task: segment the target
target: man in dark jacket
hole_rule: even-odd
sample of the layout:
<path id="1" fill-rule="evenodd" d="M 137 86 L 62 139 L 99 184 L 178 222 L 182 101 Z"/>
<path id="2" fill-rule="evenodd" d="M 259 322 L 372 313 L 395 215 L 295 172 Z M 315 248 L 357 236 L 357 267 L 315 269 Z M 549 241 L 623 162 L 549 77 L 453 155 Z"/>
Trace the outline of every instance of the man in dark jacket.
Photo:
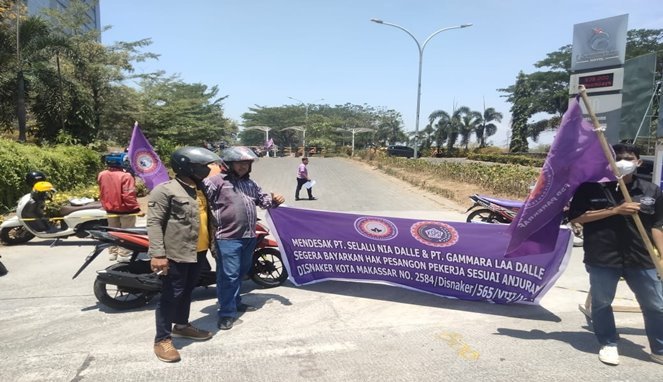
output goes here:
<path id="1" fill-rule="evenodd" d="M 151 258 L 152 271 L 163 275 L 161 296 L 156 308 L 156 331 L 154 351 L 158 359 L 165 362 L 177 362 L 182 358 L 173 344 L 172 337 L 180 337 L 203 341 L 211 338 L 213 333 L 196 328 L 189 323 L 191 293 L 198 281 L 202 266 L 206 261 L 206 254 L 212 241 L 208 224 L 207 203 L 205 196 L 200 189 L 202 179 L 211 174 L 220 172 L 218 164 L 220 157 L 209 150 L 195 147 L 186 147 L 176 150 L 171 157 L 171 166 L 176 174 L 176 178 L 157 186 L 151 191 L 148 206 L 147 227 L 150 240 L 148 253 Z"/>

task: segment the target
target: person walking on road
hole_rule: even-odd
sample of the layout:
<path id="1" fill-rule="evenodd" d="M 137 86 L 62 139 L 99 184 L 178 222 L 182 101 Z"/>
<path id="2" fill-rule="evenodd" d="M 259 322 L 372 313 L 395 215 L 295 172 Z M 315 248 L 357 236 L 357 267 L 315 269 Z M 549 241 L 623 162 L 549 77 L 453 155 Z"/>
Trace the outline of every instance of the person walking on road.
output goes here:
<path id="1" fill-rule="evenodd" d="M 217 327 L 222 330 L 228 330 L 232 328 L 239 312 L 254 310 L 255 308 L 241 302 L 240 291 L 242 278 L 250 271 L 253 254 L 257 241 L 255 228 L 257 221 L 256 206 L 263 208 L 273 208 L 284 202 L 283 195 L 266 193 L 249 177 L 253 161 L 258 158 L 253 151 L 247 147 L 239 146 L 225 149 L 222 154 L 222 158 L 228 169 L 227 173 L 223 173 L 204 179 L 205 189 L 210 205 L 210 209 L 217 224 L 215 235 L 218 252 L 216 272 L 217 280 L 217 294 L 219 306 Z"/>
<path id="2" fill-rule="evenodd" d="M 618 144 L 613 146 L 616 156 L 617 164 L 633 202 L 626 203 L 616 182 L 600 183 L 584 183 L 577 189 L 570 206 L 571 222 L 583 224 L 584 244 L 584 263 L 589 274 L 591 297 L 591 318 L 595 335 L 600 345 L 599 360 L 610 365 L 619 365 L 619 355 L 617 347 L 618 335 L 611 305 L 615 296 L 618 282 L 623 277 L 634 294 L 643 312 L 645 327 L 651 350 L 650 358 L 655 362 L 663 364 L 663 284 L 657 275 L 656 269 L 631 216 L 638 214 L 648 234 L 662 254 L 663 246 L 663 196 L 658 186 L 632 175 L 641 163 L 638 148 L 632 145 Z"/>
<path id="3" fill-rule="evenodd" d="M 177 362 L 182 358 L 173 344 L 172 337 L 180 337 L 200 341 L 209 340 L 213 333 L 195 327 L 189 323 L 191 293 L 198 281 L 202 266 L 206 263 L 206 254 L 211 242 L 206 198 L 201 189 L 203 177 L 220 172 L 218 155 L 204 148 L 186 147 L 177 150 L 171 155 L 171 165 L 176 175 L 174 179 L 159 185 L 151 191 L 148 204 L 147 227 L 150 240 L 148 253 L 151 258 L 151 267 L 153 271 L 162 275 L 163 284 L 159 301 L 155 309 L 156 323 L 156 331 L 154 351 L 158 359 L 165 362 Z"/>
<path id="4" fill-rule="evenodd" d="M 138 203 L 134 177 L 124 169 L 122 159 L 120 156 L 106 155 L 104 159 L 107 168 L 99 173 L 97 179 L 100 195 L 100 201 L 103 207 L 110 216 L 107 219 L 109 227 L 126 228 L 131 228 L 135 226 L 136 220 L 136 216 L 140 211 L 140 207 Z M 109 247 L 110 260 L 117 260 L 121 262 L 128 262 L 130 259 L 130 251 L 116 246 Z"/>
<path id="5" fill-rule="evenodd" d="M 297 183 L 295 195 L 295 200 L 300 200 L 299 196 L 301 189 L 307 182 L 312 182 L 308 175 L 307 166 L 309 162 L 309 157 L 302 157 L 302 163 L 299 164 L 297 174 Z M 308 200 L 315 200 L 318 198 L 313 197 L 312 192 L 312 184 L 308 187 L 305 186 L 308 196 Z"/>

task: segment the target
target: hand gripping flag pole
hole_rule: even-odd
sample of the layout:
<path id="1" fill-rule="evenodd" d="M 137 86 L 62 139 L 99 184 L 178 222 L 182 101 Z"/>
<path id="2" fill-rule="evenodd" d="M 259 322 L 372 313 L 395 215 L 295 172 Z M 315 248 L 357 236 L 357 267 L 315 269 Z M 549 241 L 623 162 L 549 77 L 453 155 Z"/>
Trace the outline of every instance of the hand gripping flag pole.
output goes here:
<path id="1" fill-rule="evenodd" d="M 619 187 L 624 197 L 625 202 L 632 202 L 632 199 L 617 167 L 610 147 L 603 132 L 603 129 L 600 125 L 590 105 L 586 90 L 584 86 L 580 84 L 579 91 L 581 97 L 594 126 L 594 130 L 599 140 L 604 153 L 609 163 L 611 170 L 617 178 Z M 663 278 L 663 260 L 651 241 L 646 231 L 638 214 L 631 215 L 641 236 L 651 258 L 658 272 L 659 278 Z"/>

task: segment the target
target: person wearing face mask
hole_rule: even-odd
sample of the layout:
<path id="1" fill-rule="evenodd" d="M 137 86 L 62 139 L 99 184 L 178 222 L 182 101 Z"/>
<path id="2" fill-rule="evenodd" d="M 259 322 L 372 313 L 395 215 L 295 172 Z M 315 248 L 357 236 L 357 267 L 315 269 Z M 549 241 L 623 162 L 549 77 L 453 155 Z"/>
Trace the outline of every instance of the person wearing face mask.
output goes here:
<path id="1" fill-rule="evenodd" d="M 626 202 L 616 181 L 604 183 L 584 183 L 577 189 L 570 206 L 570 221 L 582 224 L 584 237 L 584 263 L 590 279 L 592 324 L 595 335 L 600 345 L 599 358 L 602 362 L 611 365 L 619 365 L 619 355 L 617 347 L 618 336 L 613 312 L 611 307 L 620 278 L 624 278 L 635 295 L 643 313 L 646 332 L 651 350 L 650 359 L 663 365 L 663 284 L 659 278 L 654 264 L 636 227 L 632 216 L 638 214 L 646 231 L 659 250 L 663 249 L 663 196 L 658 186 L 635 176 L 635 172 L 641 161 L 637 147 L 626 144 L 617 144 L 612 147 L 616 155 L 616 163 L 633 202 Z"/>
<path id="2" fill-rule="evenodd" d="M 249 272 L 252 262 L 252 257 L 257 241 L 255 228 L 257 220 L 256 206 L 263 208 L 274 208 L 285 201 L 282 195 L 264 192 L 249 176 L 253 162 L 258 158 L 249 147 L 237 146 L 225 149 L 222 153 L 222 158 L 227 167 L 227 171 L 205 179 L 204 184 L 211 211 L 217 224 L 215 235 L 218 252 L 216 273 L 217 279 L 217 295 L 219 305 L 217 327 L 222 330 L 228 330 L 232 328 L 239 313 L 256 309 L 241 302 L 240 291 L 242 278 Z"/>
<path id="3" fill-rule="evenodd" d="M 151 191 L 148 203 L 147 228 L 149 239 L 148 254 L 151 258 L 152 271 L 162 275 L 162 290 L 155 310 L 156 322 L 156 331 L 154 351 L 158 359 L 165 362 L 177 362 L 182 358 L 173 344 L 172 337 L 180 337 L 198 341 L 209 340 L 212 336 L 211 332 L 194 327 L 189 321 L 191 294 L 198 280 L 202 267 L 207 264 L 206 254 L 208 249 L 214 249 L 210 235 L 211 229 L 209 224 L 212 220 L 208 219 L 206 198 L 201 190 L 203 178 L 220 172 L 220 157 L 207 149 L 196 147 L 184 147 L 175 151 L 171 156 L 171 166 L 176 175 L 175 179 L 160 184 Z"/>

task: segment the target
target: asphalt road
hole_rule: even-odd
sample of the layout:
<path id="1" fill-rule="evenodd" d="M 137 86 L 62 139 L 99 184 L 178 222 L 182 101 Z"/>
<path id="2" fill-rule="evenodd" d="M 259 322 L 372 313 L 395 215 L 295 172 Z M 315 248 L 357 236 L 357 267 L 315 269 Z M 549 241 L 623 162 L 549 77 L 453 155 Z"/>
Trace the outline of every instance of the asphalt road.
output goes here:
<path id="1" fill-rule="evenodd" d="M 22 246 L 0 247 L 0 254 L 10 273 L 0 280 L 0 381 L 319 381 L 532 381 L 662 381 L 663 366 L 648 361 L 649 350 L 640 313 L 616 313 L 622 339 L 620 343 L 621 365 L 615 368 L 601 364 L 597 359 L 598 346 L 578 305 L 585 300 L 588 283 L 582 264 L 582 251 L 575 248 L 566 271 L 538 306 L 494 304 L 453 300 L 384 285 L 341 282 L 325 282 L 306 287 L 284 286 L 272 289 L 259 289 L 250 281 L 243 286 L 244 301 L 260 308 L 256 312 L 246 313 L 231 331 L 217 332 L 214 288 L 195 290 L 190 319 L 196 325 L 216 333 L 213 339 L 200 343 L 178 339 L 174 340 L 184 360 L 176 364 L 160 363 L 152 353 L 155 302 L 134 311 L 116 312 L 98 304 L 91 290 L 96 270 L 111 265 L 104 253 L 76 281 L 70 278 L 93 247 L 90 240 L 67 239 L 50 248 L 51 241 L 35 240 Z M 297 158 L 262 158 L 254 167 L 253 176 L 265 189 L 285 194 L 288 204 L 308 208 L 445 220 L 464 220 L 459 207 L 350 160 L 312 158 L 308 169 L 318 185 L 313 189 L 318 201 L 293 201 Z M 635 305 L 631 293 L 622 284 L 618 293 L 618 305 Z"/>

